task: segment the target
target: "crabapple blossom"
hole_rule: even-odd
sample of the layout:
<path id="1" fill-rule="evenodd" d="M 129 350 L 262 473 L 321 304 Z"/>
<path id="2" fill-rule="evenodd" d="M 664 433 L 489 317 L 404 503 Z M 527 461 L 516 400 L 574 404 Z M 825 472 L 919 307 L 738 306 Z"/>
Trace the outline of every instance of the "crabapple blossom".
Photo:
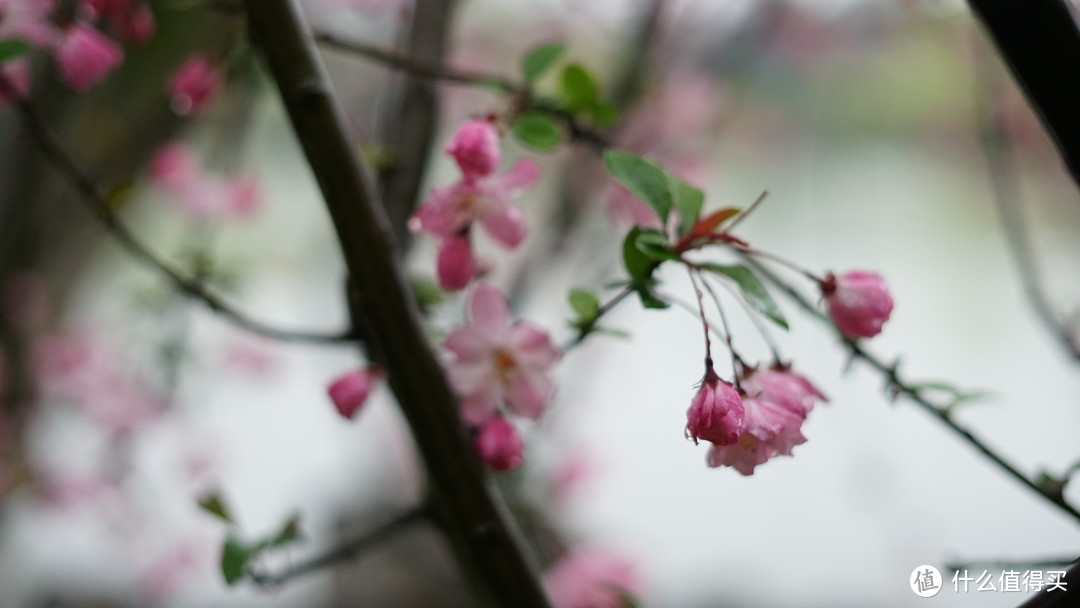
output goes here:
<path id="1" fill-rule="evenodd" d="M 889 318 L 894 306 L 894 302 L 881 276 L 876 273 L 864 271 L 850 271 L 839 276 L 830 273 L 820 285 L 826 301 L 827 311 L 839 330 L 848 338 L 873 337 L 880 333 L 883 325 Z"/>
<path id="2" fill-rule="evenodd" d="M 812 409 L 816 400 L 827 401 L 827 399 L 808 379 L 793 372 L 787 367 L 778 366 L 771 369 L 751 370 L 742 380 L 742 388 L 751 396 L 760 396 L 794 413 L 806 416 Z"/>
<path id="3" fill-rule="evenodd" d="M 67 28 L 54 52 L 63 80 L 74 91 L 83 92 L 107 77 L 123 61 L 123 51 L 118 45 L 94 28 L 86 25 L 77 24 Z"/>
<path id="4" fill-rule="evenodd" d="M 50 16 L 54 8 L 54 0 L 0 0 L 0 40 L 15 38 L 22 39 L 38 47 L 48 46 L 55 42 L 57 34 L 55 29 L 50 20 Z"/>
<path id="5" fill-rule="evenodd" d="M 552 565 L 544 575 L 543 584 L 553 608 L 618 608 L 625 605 L 626 598 L 639 592 L 640 585 L 633 564 L 618 555 L 597 549 L 579 549 L 565 555 Z"/>
<path id="6" fill-rule="evenodd" d="M 737 389 L 729 383 L 720 379 L 709 360 L 704 379 L 687 412 L 686 434 L 696 442 L 702 439 L 721 445 L 728 445 L 736 442 L 744 429 L 744 410 L 742 400 Z"/>
<path id="7" fill-rule="evenodd" d="M 444 289 L 454 291 L 464 289 L 478 272 L 478 264 L 467 235 L 463 234 L 445 239 L 440 247 L 437 257 L 437 275 L 440 286 Z"/>
<path id="8" fill-rule="evenodd" d="M 520 210 L 511 204 L 511 199 L 534 184 L 539 177 L 539 167 L 530 159 L 522 159 L 506 172 L 473 178 L 464 178 L 459 182 L 450 186 L 436 189 L 410 220 L 410 228 L 444 239 L 460 234 L 475 222 L 479 222 L 493 239 L 503 247 L 514 248 L 524 239 L 526 232 L 524 216 Z"/>
<path id="9" fill-rule="evenodd" d="M 496 170 L 501 160 L 501 153 L 498 130 L 490 120 L 482 119 L 472 119 L 460 126 L 445 148 L 445 152 L 454 158 L 466 180 L 488 176 Z"/>
<path id="10" fill-rule="evenodd" d="M 177 114 L 184 115 L 197 113 L 207 106 L 216 96 L 221 86 L 222 76 L 220 71 L 206 56 L 196 55 L 185 61 L 173 74 L 168 84 L 172 107 Z"/>
<path id="11" fill-rule="evenodd" d="M 745 428 L 734 443 L 723 445 L 714 443 L 708 454 L 707 460 L 710 467 L 731 466 L 744 475 L 751 475 L 756 467 L 776 455 L 790 455 L 793 447 L 807 441 L 801 432 L 804 416 L 759 396 L 743 399 Z"/>
<path id="12" fill-rule="evenodd" d="M 382 377 L 383 372 L 375 366 L 352 370 L 336 378 L 328 388 L 328 393 L 339 414 L 345 418 L 350 419 L 354 418 L 357 413 L 366 401 L 375 383 Z"/>
<path id="13" fill-rule="evenodd" d="M 454 356 L 447 366 L 450 381 L 461 399 L 462 416 L 470 424 L 479 425 L 496 414 L 501 405 L 518 415 L 532 419 L 539 417 L 553 392 L 553 385 L 548 375 L 559 354 L 545 331 L 529 323 L 512 321 L 506 297 L 493 286 L 481 283 L 473 289 L 468 298 L 468 322 L 453 329 L 442 345 Z"/>
<path id="14" fill-rule="evenodd" d="M 12 90 L 10 92 L 7 87 L 0 88 L 0 105 L 8 104 L 17 99 L 25 98 L 29 93 L 31 81 L 31 74 L 28 62 L 24 59 L 17 59 L 3 64 L 0 68 L 0 72 L 6 80 Z"/>
<path id="15" fill-rule="evenodd" d="M 514 427 L 503 416 L 493 416 L 480 427 L 474 439 L 474 445 L 485 464 L 493 471 L 506 471 L 519 467 L 523 459 L 524 445 L 522 438 Z"/>

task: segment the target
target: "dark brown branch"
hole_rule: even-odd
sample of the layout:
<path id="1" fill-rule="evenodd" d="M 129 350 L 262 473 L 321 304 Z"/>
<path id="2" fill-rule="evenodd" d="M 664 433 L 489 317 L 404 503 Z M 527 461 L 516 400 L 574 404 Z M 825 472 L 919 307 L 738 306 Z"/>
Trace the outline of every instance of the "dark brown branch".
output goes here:
<path id="1" fill-rule="evenodd" d="M 1037 318 L 1058 341 L 1072 358 L 1080 361 L 1080 344 L 1077 331 L 1055 311 L 1045 288 L 1037 262 L 1035 248 L 1022 207 L 1023 203 L 1012 146 L 1008 135 L 994 106 L 996 96 L 992 86 L 993 77 L 985 59 L 976 65 L 977 82 L 980 86 L 977 91 L 977 104 L 981 107 L 979 137 L 987 163 L 989 176 L 1009 247 L 1026 296 Z"/>
<path id="2" fill-rule="evenodd" d="M 515 527 L 489 481 L 460 421 L 457 400 L 427 339 L 416 303 L 397 259 L 388 218 L 376 198 L 368 169 L 359 163 L 313 39 L 294 0 L 246 0 L 251 31 L 268 64 L 300 144 L 323 193 L 354 288 L 353 317 L 364 322 L 365 337 L 372 342 L 388 372 L 388 380 L 409 425 L 429 475 L 431 496 L 440 522 L 450 538 L 462 565 L 471 569 L 495 605 L 527 608 L 548 606 L 533 562 L 525 553 Z"/>
<path id="3" fill-rule="evenodd" d="M 984 26 L 1027 97 L 1029 102 L 1056 145 L 1076 185 L 1080 186 L 1080 108 L 1080 61 L 1080 31 L 1073 11 L 1066 0 L 967 0 L 970 6 Z"/>
<path id="4" fill-rule="evenodd" d="M 132 257 L 162 275 L 179 291 L 204 303 L 207 307 L 241 328 L 274 339 L 287 341 L 325 343 L 355 341 L 354 332 L 323 333 L 296 331 L 278 328 L 253 319 L 234 308 L 204 286 L 200 280 L 185 277 L 157 255 L 122 222 L 110 208 L 106 197 L 91 178 L 83 171 L 48 127 L 35 107 L 27 99 L 22 99 L 4 75 L 0 74 L 0 89 L 10 98 L 15 100 L 14 105 L 22 120 L 25 131 L 37 145 L 48 161 L 75 189 L 101 224 Z"/>
<path id="5" fill-rule="evenodd" d="M 966 428 L 955 421 L 949 408 L 938 406 L 925 397 L 921 389 L 908 383 L 900 377 L 896 364 L 889 364 L 865 350 L 859 342 L 845 338 L 837 332 L 838 336 L 854 358 L 861 360 L 884 376 L 890 388 L 927 412 L 1004 471 L 1023 485 L 1080 522 L 1080 512 L 1060 495 L 1045 491 L 1035 480 L 1031 479 Z M 810 315 L 835 329 L 831 321 L 801 293 L 777 275 L 749 256 L 741 255 L 742 259 L 770 283 L 780 290 Z"/>
<path id="6" fill-rule="evenodd" d="M 292 579 L 355 559 L 377 548 L 417 524 L 426 520 L 431 515 L 426 508 L 418 508 L 404 512 L 375 530 L 339 546 L 325 553 L 298 563 L 278 573 L 271 573 L 255 570 L 249 571 L 248 576 L 255 584 L 262 586 L 279 586 Z"/>
<path id="7" fill-rule="evenodd" d="M 1080 561 L 1076 555 L 1062 556 L 1050 558 L 1024 559 L 980 559 L 954 562 L 950 562 L 945 565 L 947 570 L 961 570 L 981 568 L 998 570 L 1015 569 L 1051 568 L 1061 566 L 1068 566 Z"/>

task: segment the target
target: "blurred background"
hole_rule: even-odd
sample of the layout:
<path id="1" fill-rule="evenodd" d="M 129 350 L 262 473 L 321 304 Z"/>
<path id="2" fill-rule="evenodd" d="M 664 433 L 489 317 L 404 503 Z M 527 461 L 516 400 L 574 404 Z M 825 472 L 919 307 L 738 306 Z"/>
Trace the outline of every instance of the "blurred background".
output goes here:
<path id="1" fill-rule="evenodd" d="M 768 201 L 738 229 L 741 237 L 815 270 L 873 269 L 885 275 L 897 303 L 892 319 L 869 346 L 913 381 L 942 382 L 985 395 L 956 410 L 956 418 L 1027 472 L 1059 475 L 1080 459 L 1077 365 L 1032 311 L 1002 217 L 1032 239 L 1031 258 L 1051 308 L 1067 320 L 1078 315 L 1080 196 L 1033 116 L 963 3 L 927 0 L 596 0 L 460 0 L 453 9 L 443 59 L 452 65 L 514 77 L 529 49 L 555 40 L 568 43 L 567 58 L 589 67 L 622 115 L 612 135 L 623 147 L 658 159 L 707 191 L 706 208 L 744 207 L 768 189 Z M 276 342 L 247 333 L 183 296 L 120 249 L 22 135 L 15 114 L 0 111 L 0 231 L 4 359 L 0 361 L 0 606 L 469 606 L 471 596 L 440 537 L 422 525 L 360 559 L 270 588 L 224 584 L 218 564 L 226 527 L 197 506 L 198 498 L 216 490 L 229 503 L 241 537 L 261 538 L 298 514 L 304 541 L 261 559 L 266 570 L 282 569 L 378 525 L 419 500 L 423 483 L 407 429 L 384 387 L 355 421 L 342 420 L 324 394 L 329 381 L 360 362 L 354 348 Z M 598 547 L 631 561 L 641 581 L 641 606 L 1016 606 L 1023 593 L 953 591 L 949 563 L 989 559 L 1037 559 L 1080 554 L 1077 525 L 904 399 L 891 402 L 882 376 L 855 361 L 824 327 L 781 300 L 793 328 L 773 334 L 787 357 L 831 398 L 806 423 L 807 443 L 749 476 L 705 466 L 705 448 L 684 439 L 685 412 L 701 373 L 700 320 L 680 309 L 646 311 L 634 300 L 619 307 L 606 323 L 631 337 L 594 336 L 565 356 L 557 372 L 558 392 L 549 414 L 529 428 L 525 468 L 498 479 L 545 561 L 552 547 Z M 247 43 L 239 17 L 201 3 L 152 2 L 158 33 L 100 87 L 78 96 L 57 85 L 48 65 L 35 65 L 34 100 L 86 170 L 107 189 L 118 213 L 163 257 L 199 276 L 252 316 L 278 327 L 336 330 L 347 326 L 342 262 L 320 197 L 276 94 Z M 547 328 L 558 343 L 572 336 L 566 291 L 618 281 L 626 215 L 592 151 L 570 145 L 542 155 L 522 147 L 504 137 L 504 166 L 524 155 L 539 160 L 545 177 L 518 202 L 531 220 L 528 240 L 512 254 L 480 239 L 480 254 L 498 263 L 490 279 L 513 295 L 515 314 Z M 405 81 L 401 75 L 336 48 L 324 54 L 363 155 L 383 168 Z M 169 140 L 189 145 L 205 174 L 255 180 L 253 212 L 207 220 L 149 177 L 148 160 Z M 308 19 L 317 31 L 386 48 L 403 47 L 416 8 L 404 0 L 307 0 Z M 456 178 L 441 148 L 462 119 L 506 109 L 491 91 L 443 83 L 421 197 Z M 223 95 L 195 119 L 180 116 L 163 91 L 170 72 L 195 49 L 224 58 L 230 71 Z M 732 333 L 742 355 L 765 361 L 769 352 L 746 317 L 734 308 Z M 938 596 L 919 600 L 908 587 L 913 568 L 935 564 L 947 580 Z M 462 296 L 449 294 L 431 311 L 432 333 L 440 336 L 462 316 Z M 409 265 L 418 280 L 432 281 L 435 245 L 413 237 Z M 661 273 L 665 293 L 693 301 L 685 276 Z M 1004 136 L 1005 152 L 985 145 L 988 135 Z M 1080 489 L 1066 486 L 1066 498 L 1080 504 Z"/>

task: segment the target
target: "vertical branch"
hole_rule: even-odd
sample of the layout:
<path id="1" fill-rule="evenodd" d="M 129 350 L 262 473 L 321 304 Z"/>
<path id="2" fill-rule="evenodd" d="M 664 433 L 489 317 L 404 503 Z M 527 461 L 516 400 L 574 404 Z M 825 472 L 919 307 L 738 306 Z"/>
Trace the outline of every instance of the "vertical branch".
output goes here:
<path id="1" fill-rule="evenodd" d="M 245 0 L 253 35 L 260 46 L 280 93 L 298 139 L 324 196 L 353 285 L 352 316 L 360 320 L 387 369 L 389 383 L 407 420 L 429 474 L 432 497 L 441 522 L 453 541 L 461 564 L 472 567 L 496 605 L 527 608 L 547 606 L 546 598 L 503 505 L 498 500 L 469 442 L 457 412 L 457 402 L 440 365 L 425 336 L 416 303 L 396 258 L 388 217 L 377 201 L 367 169 L 359 163 L 346 133 L 343 115 L 331 92 L 329 82 L 311 36 L 294 0 Z"/>
<path id="2" fill-rule="evenodd" d="M 384 132 L 385 141 L 389 145 L 393 160 L 391 166 L 382 172 L 380 185 L 383 202 L 396 239 L 403 251 L 410 236 L 407 226 L 407 222 L 417 203 L 421 185 L 428 163 L 428 158 L 438 124 L 439 96 L 437 83 L 411 75 L 406 75 L 400 89 Z M 418 0 L 415 5 L 408 35 L 407 55 L 421 61 L 437 63 L 445 56 L 447 49 L 446 41 L 454 0 Z"/>

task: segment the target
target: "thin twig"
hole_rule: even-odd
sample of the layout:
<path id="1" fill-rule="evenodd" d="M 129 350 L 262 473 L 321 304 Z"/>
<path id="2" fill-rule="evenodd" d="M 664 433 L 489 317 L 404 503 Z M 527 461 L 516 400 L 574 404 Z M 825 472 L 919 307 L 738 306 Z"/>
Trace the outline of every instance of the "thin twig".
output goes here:
<path id="1" fill-rule="evenodd" d="M 14 105 L 21 118 L 25 131 L 38 146 L 48 161 L 75 189 L 102 225 L 133 258 L 162 275 L 179 291 L 202 302 L 210 309 L 242 328 L 273 339 L 300 342 L 329 343 L 356 341 L 356 335 L 352 331 L 325 333 L 287 330 L 275 327 L 253 319 L 229 305 L 222 298 L 207 290 L 199 279 L 185 277 L 149 249 L 112 211 L 106 198 L 92 179 L 81 168 L 49 128 L 35 106 L 20 95 L 6 76 L 0 73 L 0 91 L 14 101 Z"/>
<path id="2" fill-rule="evenodd" d="M 635 291 L 630 287 L 626 287 L 598 308 L 597 312 L 591 323 L 586 327 L 582 327 L 575 336 L 562 345 L 561 349 L 564 353 L 580 345 L 589 335 L 595 331 L 597 322 Z"/>
<path id="3" fill-rule="evenodd" d="M 1023 199 L 1020 189 L 1011 141 L 992 105 L 998 97 L 990 90 L 993 77 L 984 57 L 976 66 L 975 72 L 978 78 L 977 103 L 980 107 L 978 133 L 988 168 L 988 174 L 1010 251 L 1025 294 L 1036 316 L 1072 357 L 1080 362 L 1080 333 L 1056 312 L 1047 292 L 1036 258 L 1036 251 L 1023 210 Z"/>
<path id="4" fill-rule="evenodd" d="M 1080 558 L 1075 555 L 1059 556 L 1050 558 L 1022 559 L 1009 558 L 1003 559 L 977 559 L 954 562 L 950 562 L 945 565 L 945 569 L 957 571 L 982 568 L 983 569 L 1002 570 L 1044 568 L 1063 566 L 1068 566 L 1080 562 Z"/>
<path id="5" fill-rule="evenodd" d="M 838 335 L 853 357 L 862 361 L 883 375 L 896 394 L 903 395 L 947 427 L 1004 471 L 1025 486 L 1080 522 L 1080 512 L 1062 497 L 1046 491 L 1035 481 L 1023 473 L 966 428 L 954 420 L 949 409 L 936 405 L 927 399 L 920 388 L 910 385 L 899 376 L 896 364 L 888 364 L 865 350 L 859 342 L 845 338 L 837 331 Z M 812 316 L 835 330 L 831 321 L 801 293 L 783 279 L 749 256 L 742 255 L 743 260 L 769 282 Z"/>
<path id="6" fill-rule="evenodd" d="M 402 513 L 393 519 L 374 530 L 324 553 L 295 564 L 280 572 L 274 573 L 252 570 L 248 572 L 248 577 L 256 584 L 262 586 L 279 586 L 294 578 L 301 576 L 360 557 L 430 517 L 430 511 L 425 507 L 418 507 Z"/>
<path id="7" fill-rule="evenodd" d="M 769 193 L 766 189 L 753 201 L 749 207 L 734 217 L 730 223 L 724 229 L 725 232 L 732 233 L 735 227 L 739 224 L 755 211 L 766 199 Z"/>

